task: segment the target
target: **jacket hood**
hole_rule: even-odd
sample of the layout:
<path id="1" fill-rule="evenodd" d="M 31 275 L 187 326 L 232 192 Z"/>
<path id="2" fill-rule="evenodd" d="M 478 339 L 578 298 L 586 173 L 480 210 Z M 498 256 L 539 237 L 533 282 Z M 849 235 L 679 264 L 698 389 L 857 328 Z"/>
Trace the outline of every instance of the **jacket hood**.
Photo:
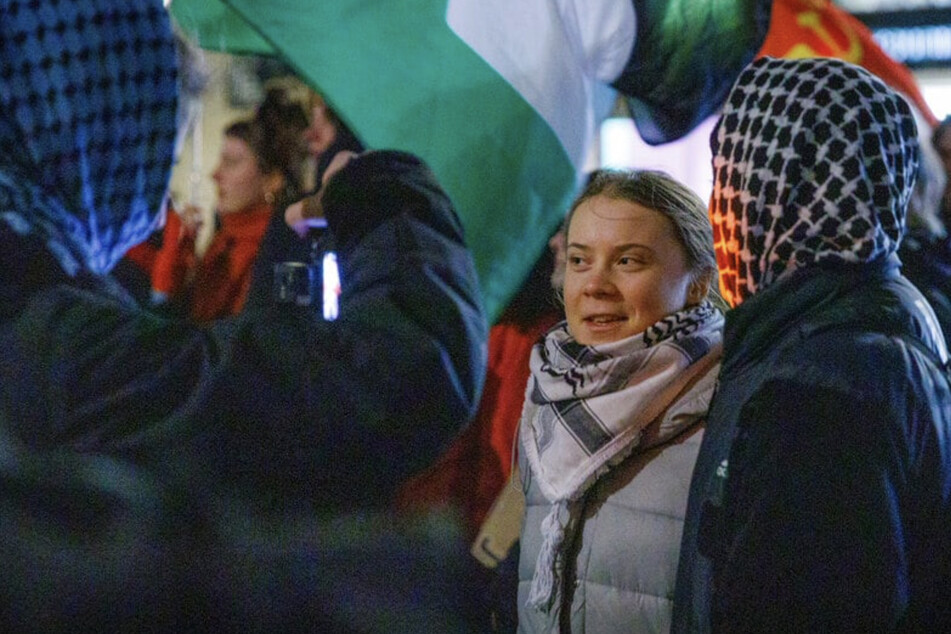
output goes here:
<path id="1" fill-rule="evenodd" d="M 711 137 L 714 183 L 710 212 L 724 297 L 734 305 L 795 270 L 829 260 L 850 263 L 869 262 L 895 253 L 905 229 L 906 211 L 920 162 L 916 122 L 905 99 L 860 67 L 835 59 L 775 59 L 766 57 L 749 64 L 733 88 Z"/>
<path id="2" fill-rule="evenodd" d="M 175 44 L 168 15 L 159 0 L 0 0 L 0 148 L 0 218 L 19 234 L 37 234 L 71 276 L 84 267 L 96 273 L 107 273 L 129 248 L 145 239 L 159 223 L 172 166 L 176 128 L 177 89 Z"/>

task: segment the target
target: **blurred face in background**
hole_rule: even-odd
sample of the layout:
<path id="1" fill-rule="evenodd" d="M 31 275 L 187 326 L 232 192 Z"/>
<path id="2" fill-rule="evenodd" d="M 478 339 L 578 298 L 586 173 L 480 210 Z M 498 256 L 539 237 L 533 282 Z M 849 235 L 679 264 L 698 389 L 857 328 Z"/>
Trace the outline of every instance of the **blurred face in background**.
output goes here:
<path id="1" fill-rule="evenodd" d="M 218 213 L 226 214 L 245 211 L 265 203 L 268 193 L 274 195 L 280 190 L 281 178 L 279 173 L 265 174 L 260 171 L 256 157 L 248 144 L 239 138 L 225 135 L 218 166 L 212 176 L 217 188 Z"/>
<path id="2" fill-rule="evenodd" d="M 302 134 L 312 157 L 320 157 L 336 140 L 337 129 L 328 111 L 323 98 L 318 95 L 313 95 L 311 103 L 311 117 L 309 125 Z"/>
<path id="3" fill-rule="evenodd" d="M 672 221 L 659 212 L 629 201 L 598 195 L 580 204 L 574 211 L 566 237 L 566 264 L 564 284 L 565 311 L 569 330 L 576 340 L 585 346 L 614 342 L 642 332 L 662 318 L 685 307 L 693 277 L 689 269 L 686 253 L 677 236 Z"/>

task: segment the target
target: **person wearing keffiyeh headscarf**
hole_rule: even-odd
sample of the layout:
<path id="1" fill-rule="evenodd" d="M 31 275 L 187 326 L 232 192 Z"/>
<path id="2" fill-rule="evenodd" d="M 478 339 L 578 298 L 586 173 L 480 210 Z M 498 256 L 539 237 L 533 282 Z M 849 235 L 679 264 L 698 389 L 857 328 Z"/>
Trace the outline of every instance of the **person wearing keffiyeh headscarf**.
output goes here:
<path id="1" fill-rule="evenodd" d="M 906 230 L 907 207 L 918 169 L 919 143 L 914 117 L 904 99 L 862 68 L 834 59 L 781 60 L 765 57 L 750 64 L 735 83 L 712 134 L 714 187 L 710 207 L 723 294 L 735 307 L 726 316 L 723 363 L 691 485 L 677 582 L 673 631 L 947 631 L 951 623 L 951 532 L 951 390 L 945 341 L 927 300 L 901 273 L 897 250 Z"/>
<path id="2" fill-rule="evenodd" d="M 474 632 L 464 611 L 463 544 L 449 520 L 409 526 L 395 522 L 385 510 L 398 484 L 430 462 L 475 411 L 485 371 L 486 324 L 475 271 L 454 206 L 425 163 L 404 151 L 377 150 L 356 155 L 325 181 L 319 198 L 344 276 L 339 319 L 325 322 L 313 306 L 271 302 L 201 327 L 144 310 L 110 275 L 118 259 L 160 225 L 178 134 L 180 76 L 171 21 L 160 0 L 0 0 L 0 528 L 0 631 L 391 631 L 395 619 L 408 631 Z"/>

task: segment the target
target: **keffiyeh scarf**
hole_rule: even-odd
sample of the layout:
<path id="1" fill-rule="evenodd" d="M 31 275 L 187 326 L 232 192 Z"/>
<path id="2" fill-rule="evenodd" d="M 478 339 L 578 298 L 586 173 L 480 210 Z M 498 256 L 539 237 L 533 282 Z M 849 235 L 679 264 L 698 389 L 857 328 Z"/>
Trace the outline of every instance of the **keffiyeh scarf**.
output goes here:
<path id="1" fill-rule="evenodd" d="M 864 69 L 836 59 L 775 59 L 766 57 L 750 63 L 735 83 L 711 136 L 714 185 L 710 210 L 723 295 L 732 306 L 797 269 L 827 260 L 855 263 L 871 261 L 895 252 L 905 229 L 906 206 L 914 185 L 919 158 L 917 131 L 912 112 L 904 99 Z"/>
<path id="2" fill-rule="evenodd" d="M 723 317 L 711 303 L 705 302 L 665 317 L 643 333 L 608 344 L 586 347 L 575 342 L 564 322 L 554 327 L 533 349 L 530 361 L 531 373 L 519 429 L 520 448 L 530 466 L 532 477 L 552 506 L 542 525 L 543 541 L 528 602 L 537 609 L 549 610 L 558 585 L 563 555 L 561 547 L 567 533 L 574 529 L 578 514 L 576 503 L 599 477 L 628 457 L 641 443 L 645 429 L 657 420 L 662 423 L 656 442 L 663 442 L 683 428 L 684 412 L 679 412 L 678 424 L 663 426 L 664 415 L 681 395 L 719 360 Z M 706 414 L 707 399 L 686 417 L 690 423 Z"/>
<path id="3" fill-rule="evenodd" d="M 177 92 L 175 47 L 169 18 L 160 0 L 0 0 L 0 159 L 0 219 L 21 234 L 38 234 L 70 275 L 83 266 L 97 273 L 108 272 L 129 248 L 145 239 L 156 226 L 171 171 L 176 125 Z"/>

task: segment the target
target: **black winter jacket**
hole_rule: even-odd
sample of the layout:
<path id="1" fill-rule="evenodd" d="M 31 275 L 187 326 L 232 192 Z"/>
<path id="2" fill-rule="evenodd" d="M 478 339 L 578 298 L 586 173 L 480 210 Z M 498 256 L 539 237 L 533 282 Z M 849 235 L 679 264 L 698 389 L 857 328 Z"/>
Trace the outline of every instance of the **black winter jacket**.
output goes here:
<path id="1" fill-rule="evenodd" d="M 443 623 L 451 632 L 457 615 L 449 611 L 451 531 L 417 540 L 395 528 L 383 511 L 398 483 L 433 460 L 474 412 L 485 370 L 487 329 L 473 264 L 451 203 L 419 159 L 397 152 L 374 152 L 355 159 L 329 183 L 323 198 L 328 222 L 335 235 L 343 281 L 340 319 L 327 323 L 306 307 L 283 304 L 255 307 L 206 329 L 162 318 L 124 299 L 104 277 L 67 277 L 43 245 L 0 224 L 0 518 L 5 534 L 0 552 L 7 573 L 0 585 L 0 629 L 76 630 L 139 627 L 185 631 L 202 622 L 220 628 L 306 629 L 325 631 L 386 631 L 395 622 Z M 429 599 L 439 603 L 436 616 L 426 608 Z"/>
<path id="2" fill-rule="evenodd" d="M 899 273 L 897 257 L 868 266 L 806 269 L 748 299 L 727 315 L 723 366 L 691 486 L 675 602 L 674 631 L 764 632 L 769 631 L 948 631 L 951 620 L 951 394 L 946 366 L 947 352 L 933 313 L 921 294 Z"/>

